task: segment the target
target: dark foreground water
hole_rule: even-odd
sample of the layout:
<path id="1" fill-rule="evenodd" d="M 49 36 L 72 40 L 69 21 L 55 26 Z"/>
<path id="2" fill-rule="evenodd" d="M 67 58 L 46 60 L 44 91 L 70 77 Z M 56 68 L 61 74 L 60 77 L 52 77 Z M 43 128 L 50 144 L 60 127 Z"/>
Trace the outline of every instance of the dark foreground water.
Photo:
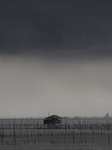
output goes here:
<path id="1" fill-rule="evenodd" d="M 112 150 L 112 145 L 111 136 L 108 140 L 108 135 L 74 135 L 76 136 L 69 135 L 63 136 L 65 135 L 57 135 L 51 136 L 53 135 L 49 135 L 47 136 L 43 135 L 38 137 L 37 136 L 23 137 L 7 137 L 1 138 L 0 145 L 0 150 Z"/>

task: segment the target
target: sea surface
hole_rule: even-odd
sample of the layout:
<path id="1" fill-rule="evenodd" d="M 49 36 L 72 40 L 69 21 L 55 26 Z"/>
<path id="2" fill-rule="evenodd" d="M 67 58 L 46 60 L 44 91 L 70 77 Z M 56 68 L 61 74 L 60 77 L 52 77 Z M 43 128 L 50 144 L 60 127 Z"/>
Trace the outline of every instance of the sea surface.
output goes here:
<path id="1" fill-rule="evenodd" d="M 70 135 L 44 135 L 40 136 L 34 136 L 12 137 L 5 137 L 0 139 L 0 150 L 112 150 L 112 141 L 110 136 L 108 140 L 108 135 L 74 135 L 76 136 Z"/>

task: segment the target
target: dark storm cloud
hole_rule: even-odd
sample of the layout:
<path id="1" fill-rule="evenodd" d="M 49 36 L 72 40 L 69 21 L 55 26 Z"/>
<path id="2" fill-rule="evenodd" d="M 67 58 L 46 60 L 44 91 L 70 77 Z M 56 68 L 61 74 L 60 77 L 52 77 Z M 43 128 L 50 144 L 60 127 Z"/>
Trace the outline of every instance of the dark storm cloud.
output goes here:
<path id="1" fill-rule="evenodd" d="M 55 53 L 60 56 L 64 54 L 71 55 L 93 55 L 95 56 L 100 55 L 104 55 L 108 56 L 112 54 L 112 47 L 111 43 L 112 37 L 112 3 L 109 1 L 99 1 L 101 0 L 93 1 L 79 1 L 63 0 L 59 1 L 43 0 L 39 1 L 31 0 L 33 1 L 28 0 L 28 1 L 24 0 L 20 1 L 15 0 L 4 0 L 6 1 L 0 0 L 0 21 L 1 19 L 0 28 L 0 53 L 3 54 L 29 53 L 35 54 L 44 53 L 49 55 Z"/>
<path id="2" fill-rule="evenodd" d="M 75 116 L 73 115 L 82 116 L 104 116 L 107 112 L 112 116 L 112 100 L 111 102 L 112 94 L 111 90 L 112 88 L 112 59 L 107 59 L 112 56 L 112 46 L 111 42 L 112 38 L 112 3 L 108 0 L 53 0 L 0 0 L 0 86 L 0 103 L 1 101 L 0 110 L 0 117 L 29 117 L 27 116 L 39 117 L 46 116 L 48 111 L 54 114 L 58 113 L 62 116 Z"/>

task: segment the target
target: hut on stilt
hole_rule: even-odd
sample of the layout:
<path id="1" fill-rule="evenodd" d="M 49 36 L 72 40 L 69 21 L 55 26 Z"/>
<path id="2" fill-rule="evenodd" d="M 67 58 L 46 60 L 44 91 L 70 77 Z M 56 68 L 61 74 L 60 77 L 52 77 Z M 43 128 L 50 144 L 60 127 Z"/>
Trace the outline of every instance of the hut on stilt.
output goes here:
<path id="1" fill-rule="evenodd" d="M 53 116 L 50 116 L 44 119 L 44 124 L 48 126 L 46 127 L 49 127 L 54 126 L 55 128 L 60 126 L 61 124 L 61 119 L 62 117 L 55 115 L 51 115 Z"/>

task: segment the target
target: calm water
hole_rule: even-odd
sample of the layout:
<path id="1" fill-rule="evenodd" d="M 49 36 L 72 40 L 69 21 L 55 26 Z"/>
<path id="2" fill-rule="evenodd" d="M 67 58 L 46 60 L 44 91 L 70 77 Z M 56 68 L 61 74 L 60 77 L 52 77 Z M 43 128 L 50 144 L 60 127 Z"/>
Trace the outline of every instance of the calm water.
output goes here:
<path id="1" fill-rule="evenodd" d="M 75 135 L 74 137 L 71 135 L 65 135 L 67 136 L 61 135 L 54 136 L 48 135 L 50 136 L 45 135 L 47 136 L 42 136 L 36 137 L 32 136 L 28 137 L 19 137 L 15 138 L 11 137 L 5 137 L 1 140 L 0 141 L 0 149 L 3 150 L 112 150 L 112 145 L 111 136 L 110 139 L 110 144 L 108 141 L 108 135 L 93 135 L 95 136 L 89 135 Z"/>

